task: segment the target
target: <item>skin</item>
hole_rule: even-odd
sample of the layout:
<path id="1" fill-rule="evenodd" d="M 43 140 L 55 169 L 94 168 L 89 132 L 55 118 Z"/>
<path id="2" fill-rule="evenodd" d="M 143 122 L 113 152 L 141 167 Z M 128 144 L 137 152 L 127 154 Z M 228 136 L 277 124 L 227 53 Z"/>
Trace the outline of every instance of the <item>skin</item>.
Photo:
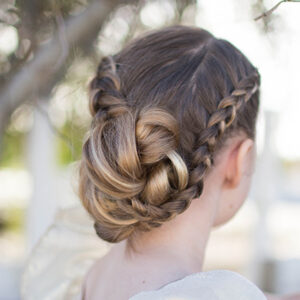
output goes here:
<path id="1" fill-rule="evenodd" d="M 134 252 L 128 245 L 126 240 L 114 245 L 106 256 L 97 261 L 87 273 L 83 285 L 85 299 L 93 300 L 100 299 L 127 299 L 143 290 L 152 290 L 196 272 L 202 272 L 206 246 L 212 229 L 229 221 L 238 211 L 243 204 L 249 191 L 253 174 L 256 155 L 255 143 L 242 133 L 228 140 L 225 146 L 216 158 L 214 167 L 210 169 L 205 178 L 203 192 L 201 197 L 194 199 L 187 210 L 161 226 L 145 233 L 139 234 L 134 241 Z M 268 300 L 300 300 L 300 295 L 278 296 L 266 294 Z M 118 289 L 114 288 L 117 281 Z"/>

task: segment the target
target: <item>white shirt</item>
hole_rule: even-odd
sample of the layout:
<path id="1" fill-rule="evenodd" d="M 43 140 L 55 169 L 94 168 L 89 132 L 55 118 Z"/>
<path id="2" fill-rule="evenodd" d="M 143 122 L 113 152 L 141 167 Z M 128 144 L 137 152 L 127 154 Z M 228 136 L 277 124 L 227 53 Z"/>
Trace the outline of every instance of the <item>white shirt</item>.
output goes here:
<path id="1" fill-rule="evenodd" d="M 266 300 L 266 298 L 260 289 L 254 284 L 244 277 L 235 272 L 227 270 L 214 270 L 210 271 L 192 274 L 181 279 L 170 283 L 157 290 L 149 291 L 143 291 L 133 296 L 128 300 L 197 300 Z"/>

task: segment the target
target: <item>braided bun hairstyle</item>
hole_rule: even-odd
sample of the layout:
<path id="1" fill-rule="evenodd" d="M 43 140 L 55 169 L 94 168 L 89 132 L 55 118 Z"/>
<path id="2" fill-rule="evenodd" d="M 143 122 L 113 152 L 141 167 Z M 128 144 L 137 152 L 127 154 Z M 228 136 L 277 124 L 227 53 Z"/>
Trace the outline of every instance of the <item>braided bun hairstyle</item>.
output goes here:
<path id="1" fill-rule="evenodd" d="M 214 158 L 228 137 L 240 131 L 245 132 L 249 138 L 255 139 L 255 126 L 259 103 L 260 76 L 257 70 L 239 50 L 226 40 L 216 38 L 209 32 L 200 28 L 180 25 L 174 25 L 161 29 L 152 31 L 131 41 L 117 54 L 103 57 L 98 67 L 96 76 L 91 80 L 89 87 L 89 108 L 93 118 L 90 129 L 84 142 L 79 171 L 79 196 L 84 207 L 95 221 L 94 226 L 97 234 L 101 239 L 114 243 L 133 236 L 137 231 L 147 231 L 175 217 L 186 210 L 193 199 L 199 197 L 202 192 L 205 173 L 214 165 Z"/>

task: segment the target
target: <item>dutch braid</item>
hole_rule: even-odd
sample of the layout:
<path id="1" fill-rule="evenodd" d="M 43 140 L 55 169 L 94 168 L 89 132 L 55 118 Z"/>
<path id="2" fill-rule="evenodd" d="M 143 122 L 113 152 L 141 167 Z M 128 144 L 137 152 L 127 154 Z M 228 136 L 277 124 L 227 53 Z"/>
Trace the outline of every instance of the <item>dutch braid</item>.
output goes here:
<path id="1" fill-rule="evenodd" d="M 192 165 L 196 167 L 190 172 L 189 182 L 187 188 L 184 192 L 178 194 L 177 197 L 180 199 L 186 198 L 188 203 L 183 208 L 184 211 L 189 205 L 192 199 L 200 196 L 203 190 L 203 179 L 207 169 L 209 169 L 213 164 L 213 155 L 217 141 L 221 138 L 226 128 L 228 128 L 233 122 L 239 109 L 245 105 L 250 98 L 257 90 L 259 86 L 259 80 L 260 78 L 258 73 L 254 72 L 251 76 L 245 78 L 239 83 L 237 88 L 228 96 L 224 98 L 219 102 L 217 110 L 211 114 L 208 120 L 206 128 L 201 132 L 196 140 L 196 144 L 199 147 L 192 153 Z"/>

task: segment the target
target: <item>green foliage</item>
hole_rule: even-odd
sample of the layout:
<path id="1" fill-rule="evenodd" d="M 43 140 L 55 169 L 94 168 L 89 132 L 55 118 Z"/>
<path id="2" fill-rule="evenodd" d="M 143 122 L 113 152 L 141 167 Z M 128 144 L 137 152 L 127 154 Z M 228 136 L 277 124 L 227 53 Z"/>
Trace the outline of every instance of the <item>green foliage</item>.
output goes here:
<path id="1" fill-rule="evenodd" d="M 63 166 L 68 165 L 68 164 L 77 160 L 81 157 L 81 151 L 84 135 L 87 130 L 87 126 L 79 125 L 78 123 L 71 120 L 67 120 L 64 125 L 58 129 L 59 134 L 56 134 L 56 153 L 57 161 L 58 165 Z M 4 145 L 2 154 L 0 158 L 0 167 L 3 168 L 7 167 L 10 168 L 24 168 L 26 163 L 26 157 L 25 153 L 26 147 L 26 142 L 28 134 L 27 132 L 20 132 L 16 130 L 9 129 L 5 131 L 3 138 L 3 145 Z"/>
<path id="2" fill-rule="evenodd" d="M 5 145 L 5 147 L 3 147 L 3 152 L 0 158 L 0 166 L 3 167 L 9 167 L 20 168 L 24 167 L 25 163 L 24 153 L 26 142 L 26 133 L 21 132 L 14 130 L 9 130 L 9 129 L 5 131 L 3 138 L 3 145 Z"/>
<path id="3" fill-rule="evenodd" d="M 17 207 L 13 206 L 10 206 L 10 207 L 3 209 L 0 210 L 0 233 L 4 231 L 11 231 L 18 232 L 24 229 L 25 216 L 25 212 L 24 208 Z"/>
<path id="4" fill-rule="evenodd" d="M 67 120 L 62 128 L 59 129 L 59 131 L 63 136 L 56 136 L 57 141 L 56 146 L 57 144 L 57 153 L 58 165 L 62 166 L 66 165 L 80 159 L 82 150 L 82 146 L 84 135 L 87 129 L 85 126 L 79 125 L 75 122 L 71 120 Z"/>

